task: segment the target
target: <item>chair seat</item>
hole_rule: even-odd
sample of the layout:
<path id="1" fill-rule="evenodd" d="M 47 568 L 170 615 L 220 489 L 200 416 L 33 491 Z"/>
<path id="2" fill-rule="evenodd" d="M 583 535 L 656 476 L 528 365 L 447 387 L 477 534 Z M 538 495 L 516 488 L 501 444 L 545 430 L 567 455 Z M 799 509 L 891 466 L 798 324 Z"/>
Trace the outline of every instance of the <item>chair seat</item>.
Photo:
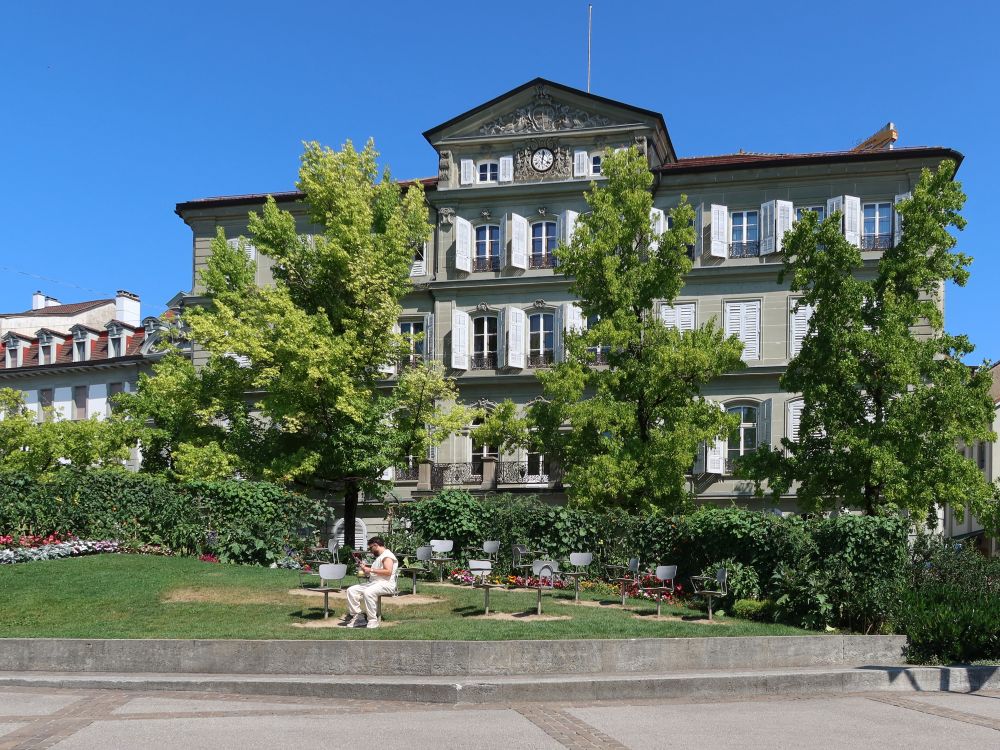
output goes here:
<path id="1" fill-rule="evenodd" d="M 337 587 L 324 586 L 320 587 L 306 587 L 306 590 L 315 592 L 319 593 L 323 593 L 340 592 L 344 590 L 343 587 Z"/>

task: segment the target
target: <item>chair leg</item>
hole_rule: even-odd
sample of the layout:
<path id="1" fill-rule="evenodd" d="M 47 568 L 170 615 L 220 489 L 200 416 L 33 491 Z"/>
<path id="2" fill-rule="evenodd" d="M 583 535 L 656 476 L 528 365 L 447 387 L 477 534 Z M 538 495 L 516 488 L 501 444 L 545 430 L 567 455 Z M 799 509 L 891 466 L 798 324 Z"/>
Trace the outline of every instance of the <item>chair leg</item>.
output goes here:
<path id="1" fill-rule="evenodd" d="M 657 596 L 656 603 L 657 607 L 656 612 L 656 616 L 659 618 L 661 614 L 661 608 L 662 598 L 659 596 Z"/>
<path id="2" fill-rule="evenodd" d="M 413 571 L 412 576 L 412 593 L 415 594 L 417 593 L 417 573 Z"/>
<path id="3" fill-rule="evenodd" d="M 708 618 L 711 622 L 713 618 L 712 607 L 712 600 L 713 598 L 710 594 L 707 598 L 708 614 Z"/>
<path id="4" fill-rule="evenodd" d="M 382 596 L 380 595 L 377 599 L 376 611 L 376 615 L 379 621 L 383 620 L 382 619 Z"/>
<path id="5" fill-rule="evenodd" d="M 329 592 L 324 592 L 324 619 L 328 619 L 329 615 Z"/>
<path id="6" fill-rule="evenodd" d="M 622 580 L 621 585 L 621 605 L 624 609 L 625 606 L 626 594 L 626 582 Z"/>
<path id="7" fill-rule="evenodd" d="M 574 576 L 575 594 L 574 601 L 578 603 L 579 599 L 579 576 Z"/>
<path id="8" fill-rule="evenodd" d="M 490 589 L 488 586 L 484 588 L 484 603 L 485 615 L 489 615 L 490 609 Z"/>
<path id="9" fill-rule="evenodd" d="M 541 616 L 542 612 L 542 591 L 539 587 L 538 592 L 537 605 L 537 615 Z"/>

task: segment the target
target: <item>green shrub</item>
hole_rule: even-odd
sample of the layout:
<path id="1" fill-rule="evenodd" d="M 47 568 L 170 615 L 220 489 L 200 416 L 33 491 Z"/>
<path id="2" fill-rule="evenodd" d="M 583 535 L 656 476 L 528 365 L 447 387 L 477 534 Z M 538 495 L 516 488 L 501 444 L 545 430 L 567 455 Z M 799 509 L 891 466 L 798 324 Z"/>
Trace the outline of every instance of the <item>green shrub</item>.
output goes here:
<path id="1" fill-rule="evenodd" d="M 759 578 L 754 568 L 732 559 L 727 559 L 712 564 L 705 567 L 699 575 L 714 578 L 719 568 L 725 568 L 727 572 L 727 595 L 723 597 L 717 597 L 715 600 L 720 608 L 730 609 L 736 600 L 750 600 L 761 599 L 761 590 Z"/>
<path id="2" fill-rule="evenodd" d="M 906 593 L 899 621 L 908 637 L 907 659 L 914 662 L 945 663 L 1000 659 L 1000 597 L 983 593 L 973 593 L 951 584 L 933 583 Z"/>
<path id="3" fill-rule="evenodd" d="M 770 587 L 774 597 L 775 620 L 802 628 L 818 630 L 830 625 L 834 612 L 827 590 L 829 582 L 822 570 L 813 567 L 808 560 L 802 560 L 798 565 L 788 564 L 781 564 L 772 577 Z"/>
<path id="4" fill-rule="evenodd" d="M 734 602 L 731 609 L 732 615 L 738 618 L 763 622 L 772 621 L 774 614 L 774 604 L 771 600 L 739 599 Z"/>

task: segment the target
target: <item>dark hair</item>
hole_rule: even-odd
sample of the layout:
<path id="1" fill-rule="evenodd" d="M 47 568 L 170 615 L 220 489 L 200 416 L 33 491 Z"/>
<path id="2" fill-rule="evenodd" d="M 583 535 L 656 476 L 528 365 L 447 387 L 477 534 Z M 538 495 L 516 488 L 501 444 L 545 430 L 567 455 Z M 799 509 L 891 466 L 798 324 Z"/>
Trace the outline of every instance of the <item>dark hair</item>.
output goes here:
<path id="1" fill-rule="evenodd" d="M 367 543 L 369 545 L 376 544 L 384 547 L 386 546 L 385 541 L 381 536 L 376 535 L 370 538 Z"/>

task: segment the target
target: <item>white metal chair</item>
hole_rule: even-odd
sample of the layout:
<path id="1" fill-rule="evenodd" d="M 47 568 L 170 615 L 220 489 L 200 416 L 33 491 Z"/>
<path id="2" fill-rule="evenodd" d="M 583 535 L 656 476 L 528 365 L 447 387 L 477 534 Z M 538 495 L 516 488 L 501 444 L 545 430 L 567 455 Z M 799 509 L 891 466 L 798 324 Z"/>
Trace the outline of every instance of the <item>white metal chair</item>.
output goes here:
<path id="1" fill-rule="evenodd" d="M 556 578 L 559 576 L 559 569 L 558 562 L 551 560 L 535 560 L 532 564 L 532 573 L 535 579 L 533 583 L 529 581 L 528 588 L 534 588 L 537 592 L 537 604 L 536 609 L 537 615 L 542 615 L 542 594 L 544 590 L 554 590 Z"/>
<path id="2" fill-rule="evenodd" d="M 419 574 L 432 572 L 428 564 L 432 557 L 433 551 L 431 546 L 422 546 L 416 549 L 415 555 L 417 559 L 417 564 L 404 568 L 399 569 L 401 574 L 412 576 L 412 593 L 417 594 L 417 577 Z"/>
<path id="3" fill-rule="evenodd" d="M 575 567 L 575 570 L 569 571 L 565 571 L 560 574 L 562 578 L 571 578 L 574 582 L 574 601 L 579 602 L 579 579 L 587 574 L 586 568 L 593 562 L 593 554 L 589 552 L 572 552 L 569 557 L 569 563 Z"/>
<path id="4" fill-rule="evenodd" d="M 672 595 L 675 590 L 675 580 L 678 566 L 674 565 L 665 566 L 661 565 L 656 567 L 654 575 L 659 582 L 659 585 L 643 585 L 640 578 L 640 586 L 642 590 L 648 594 L 652 595 L 656 603 L 656 614 L 658 618 L 661 613 L 661 607 L 663 596 L 668 593 Z"/>
<path id="5" fill-rule="evenodd" d="M 469 570 L 474 579 L 473 587 L 483 589 L 484 593 L 484 609 L 487 616 L 490 612 L 490 589 L 503 587 L 503 584 L 494 583 L 489 580 L 489 576 L 492 572 L 493 562 L 490 560 L 468 560 Z"/>
<path id="6" fill-rule="evenodd" d="M 619 583 L 621 590 L 621 603 L 624 608 L 628 586 L 637 583 L 639 576 L 639 558 L 633 557 L 628 562 L 626 566 L 614 565 L 607 565 L 606 568 L 610 581 Z"/>
<path id="7" fill-rule="evenodd" d="M 439 570 L 439 582 L 443 582 L 443 575 L 444 567 L 447 563 L 454 562 L 454 557 L 449 556 L 454 547 L 454 540 L 435 540 L 433 539 L 429 542 L 432 549 L 432 556 L 430 560 Z"/>
<path id="8" fill-rule="evenodd" d="M 712 602 L 714 597 L 725 597 L 728 593 L 728 572 L 726 568 L 720 567 L 716 572 L 715 577 L 707 576 L 697 576 L 691 578 L 693 595 L 704 597 L 707 601 L 708 615 L 710 622 L 713 618 Z"/>
<path id="9" fill-rule="evenodd" d="M 334 592 L 339 592 L 343 590 L 343 585 L 329 585 L 332 584 L 342 582 L 347 573 L 347 565 L 336 563 L 327 563 L 319 565 L 318 573 L 321 584 L 317 587 L 311 587 L 310 590 L 323 593 L 324 597 L 324 619 L 329 618 L 329 593 Z"/>

